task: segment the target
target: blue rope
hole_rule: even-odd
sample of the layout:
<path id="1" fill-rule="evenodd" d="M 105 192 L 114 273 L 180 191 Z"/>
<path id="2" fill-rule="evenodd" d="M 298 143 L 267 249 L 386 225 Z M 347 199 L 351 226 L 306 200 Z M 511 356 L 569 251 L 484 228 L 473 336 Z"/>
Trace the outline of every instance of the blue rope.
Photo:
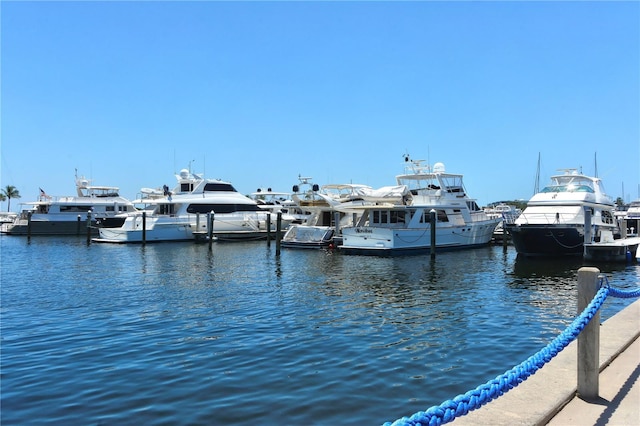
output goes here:
<path id="1" fill-rule="evenodd" d="M 591 302 L 583 311 L 566 329 L 544 348 L 523 362 L 490 381 L 462 395 L 457 396 L 425 411 L 418 412 L 409 417 L 403 417 L 393 422 L 386 422 L 383 426 L 403 426 L 407 425 L 424 426 L 436 426 L 451 422 L 457 417 L 465 415 L 470 411 L 477 409 L 507 392 L 521 383 L 547 363 L 573 341 L 595 315 L 609 295 L 628 298 L 635 297 L 640 297 L 640 289 L 629 292 L 611 288 L 606 277 L 600 275 L 600 288 Z"/>
<path id="2" fill-rule="evenodd" d="M 610 288 L 610 295 L 614 297 L 623 298 L 635 298 L 640 297 L 640 288 L 633 290 L 626 291 L 618 289 L 611 287 L 606 276 L 600 275 L 601 282 L 601 286 L 606 286 Z"/>

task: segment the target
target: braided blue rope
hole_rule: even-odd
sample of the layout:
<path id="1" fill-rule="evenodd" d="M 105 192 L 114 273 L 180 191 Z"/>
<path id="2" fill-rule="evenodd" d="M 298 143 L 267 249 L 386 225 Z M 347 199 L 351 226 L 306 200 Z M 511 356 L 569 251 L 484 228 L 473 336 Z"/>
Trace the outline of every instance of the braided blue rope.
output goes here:
<path id="1" fill-rule="evenodd" d="M 601 286 L 606 286 L 610 288 L 609 290 L 611 297 L 626 298 L 636 298 L 640 297 L 640 288 L 633 290 L 626 291 L 624 290 L 618 289 L 611 287 L 606 276 L 602 275 L 600 277 Z"/>
<path id="2" fill-rule="evenodd" d="M 601 307 L 611 290 L 611 286 L 605 285 L 600 288 L 591 302 L 583 311 L 566 329 L 544 348 L 518 365 L 492 380 L 462 395 L 457 396 L 451 400 L 445 401 L 438 406 L 434 406 L 425 411 L 418 412 L 409 417 L 404 417 L 393 422 L 385 422 L 384 426 L 424 425 L 435 426 L 451 422 L 457 417 L 465 415 L 470 411 L 477 409 L 507 392 L 528 378 L 554 357 L 576 338 Z"/>

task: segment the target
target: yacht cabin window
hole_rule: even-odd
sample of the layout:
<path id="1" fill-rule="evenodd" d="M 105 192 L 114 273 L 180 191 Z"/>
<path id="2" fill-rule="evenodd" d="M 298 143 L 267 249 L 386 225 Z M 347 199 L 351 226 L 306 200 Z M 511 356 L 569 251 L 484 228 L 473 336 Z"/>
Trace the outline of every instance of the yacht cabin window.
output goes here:
<path id="1" fill-rule="evenodd" d="M 449 222 L 449 218 L 444 210 L 436 210 L 436 221 L 439 222 Z M 422 216 L 420 219 L 420 223 L 430 223 L 430 211 L 426 210 L 425 209 Z"/>

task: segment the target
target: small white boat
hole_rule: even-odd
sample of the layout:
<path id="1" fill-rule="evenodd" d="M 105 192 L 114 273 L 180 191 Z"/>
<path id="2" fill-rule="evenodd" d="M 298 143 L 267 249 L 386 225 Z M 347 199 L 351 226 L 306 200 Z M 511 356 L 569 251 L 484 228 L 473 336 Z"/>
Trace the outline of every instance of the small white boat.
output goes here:
<path id="1" fill-rule="evenodd" d="M 13 235 L 68 235 L 85 234 L 88 219 L 91 233 L 97 233 L 95 227 L 100 221 L 110 219 L 114 220 L 119 215 L 137 211 L 132 202 L 120 196 L 118 187 L 91 185 L 90 180 L 76 175 L 75 181 L 77 194 L 73 196 L 50 196 L 41 188 L 37 201 L 23 203 L 26 207 L 11 223 L 3 223 L 0 228 L 0 232 Z"/>
<path id="2" fill-rule="evenodd" d="M 583 256 L 586 231 L 592 234 L 588 241 L 597 242 L 606 232 L 615 235 L 618 230 L 614 217 L 615 207 L 613 199 L 606 194 L 601 179 L 585 175 L 574 169 L 564 169 L 561 174 L 551 176 L 551 183 L 538 192 L 528 201 L 527 206 L 513 224 L 507 225 L 513 243 L 518 253 L 527 256 L 563 256 L 568 255 Z M 585 228 L 586 216 L 585 209 L 589 209 L 591 227 Z"/>
<path id="3" fill-rule="evenodd" d="M 493 242 L 505 242 L 505 236 L 508 241 L 509 235 L 505 228 L 505 224 L 508 225 L 513 224 L 522 212 L 519 208 L 505 203 L 498 203 L 484 208 L 485 213 L 492 218 L 497 218 L 501 219 L 494 230 L 493 235 Z"/>
<path id="4" fill-rule="evenodd" d="M 406 155 L 405 160 L 405 173 L 395 177 L 398 188 L 406 187 L 406 192 L 398 189 L 398 195 L 393 202 L 387 202 L 364 204 L 359 208 L 359 219 L 355 225 L 342 228 L 343 242 L 337 247 L 346 254 L 386 255 L 417 253 L 428 253 L 431 247 L 432 233 L 435 232 L 435 248 L 440 249 L 455 249 L 473 247 L 488 244 L 495 228 L 501 218 L 491 218 L 477 205 L 476 201 L 468 197 L 462 181 L 463 175 L 447 173 L 442 163 L 436 163 L 433 168 L 421 166 L 422 160 L 412 160 Z M 435 231 L 431 225 L 431 211 L 435 216 Z"/>
<path id="5" fill-rule="evenodd" d="M 211 233 L 213 238 L 220 240 L 232 240 L 263 239 L 267 237 L 267 216 L 269 212 L 261 209 L 255 201 L 239 193 L 229 182 L 207 179 L 183 169 L 176 177 L 178 184 L 171 192 L 165 184 L 161 195 L 156 191 L 146 191 L 149 195 L 133 203 L 146 205 L 145 209 L 134 214 L 127 215 L 121 227 L 108 227 L 100 228 L 100 238 L 95 240 L 99 242 L 148 242 L 194 240 L 201 240 Z M 277 225 L 275 218 L 270 221 L 270 231 L 275 233 Z M 283 219 L 284 226 L 289 224 Z M 212 221 L 213 228 L 209 227 Z"/>

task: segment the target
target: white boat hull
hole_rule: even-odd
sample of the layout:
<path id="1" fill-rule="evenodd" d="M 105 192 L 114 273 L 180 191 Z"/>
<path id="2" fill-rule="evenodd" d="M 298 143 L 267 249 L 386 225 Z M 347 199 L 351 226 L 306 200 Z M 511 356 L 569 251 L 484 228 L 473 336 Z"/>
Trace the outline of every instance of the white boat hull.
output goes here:
<path id="1" fill-rule="evenodd" d="M 343 243 L 339 249 L 349 254 L 366 254 L 385 255 L 402 254 L 412 252 L 424 252 L 431 249 L 431 227 L 419 228 L 402 228 L 368 227 L 351 227 L 342 229 Z M 467 226 L 456 226 L 436 227 L 435 249 L 439 250 L 464 248 L 485 245 L 490 242 L 497 222 L 494 220 L 482 222 L 477 222 Z"/>
<path id="2" fill-rule="evenodd" d="M 133 243 L 143 242 L 180 241 L 198 240 L 208 233 L 207 216 L 172 217 L 165 216 L 157 217 L 152 216 L 143 220 L 142 215 L 136 215 L 127 218 L 121 228 L 100 228 L 98 242 Z M 266 214 L 219 214 L 214 216 L 213 227 L 213 235 L 216 239 L 233 240 L 261 239 L 267 237 Z M 276 234 L 276 223 L 272 221 L 270 233 Z"/>

